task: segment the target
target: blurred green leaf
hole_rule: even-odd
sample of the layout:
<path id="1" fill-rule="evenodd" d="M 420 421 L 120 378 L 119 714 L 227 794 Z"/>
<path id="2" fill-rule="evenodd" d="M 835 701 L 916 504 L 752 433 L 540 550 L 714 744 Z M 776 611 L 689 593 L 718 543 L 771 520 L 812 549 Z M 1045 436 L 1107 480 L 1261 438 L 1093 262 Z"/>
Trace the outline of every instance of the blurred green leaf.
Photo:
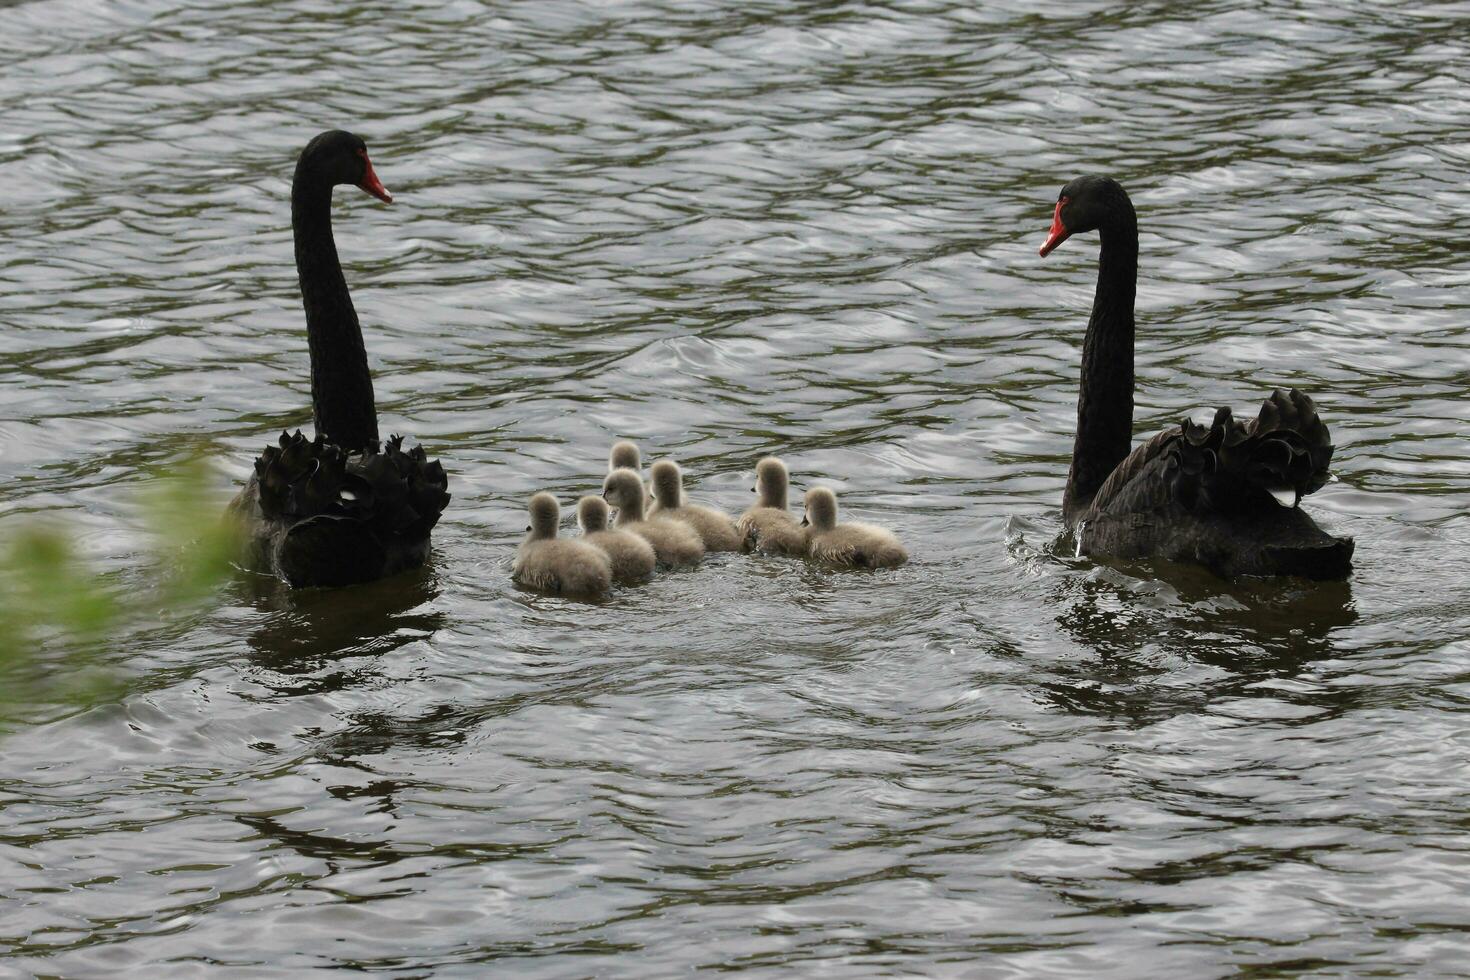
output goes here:
<path id="1" fill-rule="evenodd" d="M 130 575 L 127 589 L 95 571 L 76 553 L 70 537 L 53 521 L 10 532 L 0 544 L 0 731 L 15 708 L 34 702 L 92 701 L 121 692 L 115 673 L 102 663 L 109 637 L 160 617 L 176 616 L 204 599 L 229 576 L 236 547 L 236 525 L 222 519 L 223 501 L 212 491 L 208 466 L 197 460 L 175 468 L 170 476 L 153 481 L 141 496 L 143 522 L 151 537 L 153 556 L 139 579 Z"/>
<path id="2" fill-rule="evenodd" d="M 209 593 L 231 573 L 231 563 L 238 550 L 238 525 L 222 518 L 223 502 L 208 491 L 211 476 L 204 461 L 193 461 L 178 470 L 175 475 L 155 483 L 143 497 L 145 519 L 160 559 L 155 576 L 160 588 L 159 604 L 165 609 L 193 603 Z"/>

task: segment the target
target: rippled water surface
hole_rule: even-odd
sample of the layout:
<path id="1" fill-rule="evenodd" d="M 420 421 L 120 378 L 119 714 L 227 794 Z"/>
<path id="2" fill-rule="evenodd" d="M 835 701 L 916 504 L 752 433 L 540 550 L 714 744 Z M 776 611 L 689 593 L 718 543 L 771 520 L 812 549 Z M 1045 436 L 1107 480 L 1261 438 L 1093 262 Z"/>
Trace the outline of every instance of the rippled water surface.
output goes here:
<path id="1" fill-rule="evenodd" d="M 342 125 L 365 136 L 394 205 L 338 190 L 337 236 L 367 336 L 385 430 L 410 432 L 448 465 L 453 496 L 427 573 L 349 591 L 293 594 L 241 580 L 196 613 L 119 637 L 107 657 L 132 679 L 121 704 L 47 709 L 0 746 L 0 973 L 262 976 L 349 965 L 391 975 L 645 976 L 739 968 L 816 975 L 1451 975 L 1470 964 L 1470 741 L 1464 720 L 1470 689 L 1470 265 L 1465 248 L 1470 135 L 1470 15 L 1462 4 L 1243 2 L 1015 5 L 942 2 L 119 3 L 46 1 L 7 7 L 0 66 L 0 531 L 59 510 L 97 563 L 125 582 L 143 555 L 135 492 L 152 468 L 206 449 L 219 460 L 222 495 L 275 432 L 309 422 L 306 345 L 290 247 L 288 189 L 295 153 L 315 131 Z M 1345 587 L 1225 582 L 1185 571 L 1097 566 L 1054 555 L 1097 238 L 1081 235 L 1043 262 L 1035 256 L 1062 182 L 1097 170 L 1130 187 L 1141 214 L 1138 434 L 1227 403 L 1246 413 L 1276 384 L 1310 390 L 1332 428 L 1339 479 L 1307 501 L 1324 526 L 1358 538 L 1357 572 Z M 841 574 L 786 560 L 726 556 L 592 605 L 519 592 L 507 578 L 530 492 L 591 490 L 616 436 L 683 460 L 698 500 L 742 509 L 758 456 L 780 451 L 798 479 L 839 488 L 847 514 L 893 526 L 915 557 L 897 572 Z"/>

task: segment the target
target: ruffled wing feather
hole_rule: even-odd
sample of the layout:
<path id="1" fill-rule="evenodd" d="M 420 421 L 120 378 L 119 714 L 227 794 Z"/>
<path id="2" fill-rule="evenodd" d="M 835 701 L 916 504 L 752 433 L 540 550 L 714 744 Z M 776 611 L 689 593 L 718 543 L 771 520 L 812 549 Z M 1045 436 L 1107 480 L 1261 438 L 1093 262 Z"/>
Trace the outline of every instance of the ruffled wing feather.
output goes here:
<path id="1" fill-rule="evenodd" d="M 1289 507 L 1327 482 L 1333 449 L 1327 429 L 1309 397 L 1298 391 L 1277 389 L 1264 403 L 1256 419 L 1244 424 L 1233 418 L 1230 408 L 1220 408 L 1209 426 L 1186 421 L 1155 436 L 1124 459 L 1102 485 L 1083 519 L 1155 511 L 1174 504 L 1196 513 L 1237 514 L 1266 506 L 1272 497 Z"/>
<path id="2" fill-rule="evenodd" d="M 273 570 L 295 585 L 332 585 L 369 580 L 422 561 L 429 534 L 448 503 L 447 476 L 440 462 L 428 460 L 422 446 L 403 450 L 401 436 L 392 436 L 384 444 L 372 443 L 365 452 L 350 454 L 319 436 L 309 441 L 299 432 L 283 432 L 276 446 L 268 446 L 255 462 L 256 496 L 261 517 L 274 528 Z"/>

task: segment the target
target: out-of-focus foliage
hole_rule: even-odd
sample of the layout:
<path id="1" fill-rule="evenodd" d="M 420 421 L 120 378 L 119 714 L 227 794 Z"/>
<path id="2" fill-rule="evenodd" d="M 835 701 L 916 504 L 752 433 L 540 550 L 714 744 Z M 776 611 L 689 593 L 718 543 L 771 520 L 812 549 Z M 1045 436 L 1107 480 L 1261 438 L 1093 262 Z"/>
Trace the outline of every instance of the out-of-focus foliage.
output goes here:
<path id="1" fill-rule="evenodd" d="M 122 578 L 100 574 L 79 556 L 63 525 L 42 519 L 27 527 L 12 527 L 0 533 L 0 732 L 16 707 L 33 702 L 96 701 L 119 691 L 120 677 L 106 665 L 110 636 L 182 613 L 210 594 L 229 575 L 236 544 L 234 523 L 221 519 L 222 501 L 211 491 L 208 470 L 202 463 L 192 463 L 152 482 L 141 496 L 141 516 L 151 538 L 150 559 L 143 568 Z"/>

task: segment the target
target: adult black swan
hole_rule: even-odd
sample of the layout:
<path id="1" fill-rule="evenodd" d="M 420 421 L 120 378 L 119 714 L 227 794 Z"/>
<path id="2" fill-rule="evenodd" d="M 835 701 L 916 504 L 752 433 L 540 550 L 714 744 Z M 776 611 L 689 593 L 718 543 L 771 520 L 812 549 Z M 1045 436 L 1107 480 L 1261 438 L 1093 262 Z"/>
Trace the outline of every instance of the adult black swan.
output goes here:
<path id="1" fill-rule="evenodd" d="M 1072 234 L 1098 230 L 1101 244 L 1096 295 L 1084 342 L 1076 440 L 1063 503 L 1064 522 L 1076 535 L 1083 554 L 1124 559 L 1155 557 L 1201 564 L 1221 575 L 1298 575 L 1315 579 L 1342 579 L 1350 573 L 1354 541 L 1324 533 L 1297 504 L 1326 482 L 1333 446 L 1310 398 L 1295 390 L 1276 390 L 1264 403 L 1256 419 L 1242 423 L 1220 407 L 1208 427 L 1185 420 L 1131 451 L 1134 374 L 1134 310 L 1138 250 L 1137 215 L 1125 190 L 1110 177 L 1084 176 L 1067 183 L 1059 195 L 1050 232 L 1039 253 L 1044 257 Z"/>
<path id="2" fill-rule="evenodd" d="M 273 573 L 293 586 L 338 586 L 372 581 L 425 563 L 431 531 L 449 500 L 446 475 L 440 463 L 428 461 L 421 446 L 405 451 L 400 435 L 379 442 L 373 388 L 361 331 L 339 261 L 331 228 L 331 201 L 334 186 L 349 183 L 390 204 L 392 199 L 374 172 L 363 139 L 344 131 L 328 131 L 312 139 L 299 156 L 292 186 L 292 218 L 296 261 L 308 332 L 315 439 L 286 432 L 255 461 L 255 473 L 230 505 L 230 513 L 241 522 L 246 541 L 243 563 L 252 569 Z"/>

